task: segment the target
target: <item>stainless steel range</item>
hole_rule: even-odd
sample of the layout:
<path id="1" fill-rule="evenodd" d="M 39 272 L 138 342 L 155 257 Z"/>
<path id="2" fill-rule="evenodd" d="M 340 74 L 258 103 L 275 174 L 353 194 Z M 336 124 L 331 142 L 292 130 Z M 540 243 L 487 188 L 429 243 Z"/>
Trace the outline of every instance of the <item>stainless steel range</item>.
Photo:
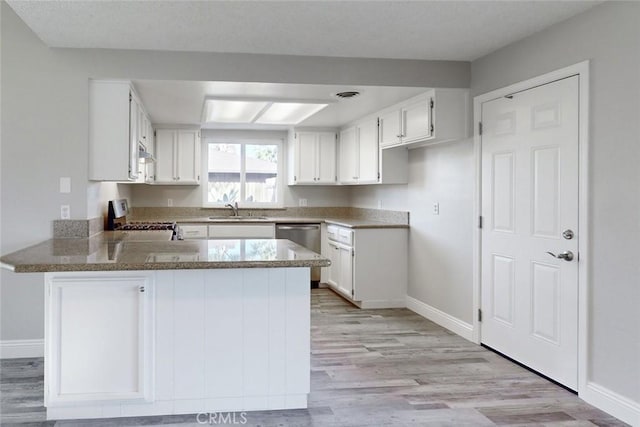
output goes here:
<path id="1" fill-rule="evenodd" d="M 173 231 L 172 240 L 179 240 L 181 237 L 176 222 L 156 222 L 134 221 L 127 222 L 126 217 L 129 212 L 128 203 L 126 199 L 119 199 L 115 200 L 109 201 L 108 208 L 107 230 L 126 231 Z"/>

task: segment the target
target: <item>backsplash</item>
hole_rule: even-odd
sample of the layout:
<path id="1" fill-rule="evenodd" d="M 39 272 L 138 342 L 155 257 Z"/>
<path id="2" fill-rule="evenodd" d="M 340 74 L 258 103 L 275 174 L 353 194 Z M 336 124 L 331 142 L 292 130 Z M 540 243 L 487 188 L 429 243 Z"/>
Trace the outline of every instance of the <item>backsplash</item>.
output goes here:
<path id="1" fill-rule="evenodd" d="M 256 215 L 271 217 L 300 217 L 323 218 L 341 218 L 360 219 L 403 224 L 409 224 L 409 212 L 349 207 L 289 207 L 277 209 L 239 209 L 239 215 L 243 216 Z M 176 207 L 133 207 L 127 219 L 140 221 L 149 220 L 176 220 L 188 218 L 200 218 L 212 216 L 229 215 L 231 210 L 227 208 Z"/>
<path id="2" fill-rule="evenodd" d="M 86 220 L 53 220 L 53 238 L 86 238 L 102 232 L 104 229 L 104 218 L 101 216 Z"/>

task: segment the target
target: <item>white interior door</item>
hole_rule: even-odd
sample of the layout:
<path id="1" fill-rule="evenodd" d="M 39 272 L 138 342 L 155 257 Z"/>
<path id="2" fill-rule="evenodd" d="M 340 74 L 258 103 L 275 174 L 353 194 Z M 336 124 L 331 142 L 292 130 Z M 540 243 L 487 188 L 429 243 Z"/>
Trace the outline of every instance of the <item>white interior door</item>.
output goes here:
<path id="1" fill-rule="evenodd" d="M 573 389 L 577 389 L 578 283 L 578 116 L 578 75 L 483 103 L 482 108 L 482 218 L 482 314 L 481 333 L 484 344 Z M 547 252 L 557 255 L 568 252 L 573 254 L 573 260 L 556 258 Z"/>

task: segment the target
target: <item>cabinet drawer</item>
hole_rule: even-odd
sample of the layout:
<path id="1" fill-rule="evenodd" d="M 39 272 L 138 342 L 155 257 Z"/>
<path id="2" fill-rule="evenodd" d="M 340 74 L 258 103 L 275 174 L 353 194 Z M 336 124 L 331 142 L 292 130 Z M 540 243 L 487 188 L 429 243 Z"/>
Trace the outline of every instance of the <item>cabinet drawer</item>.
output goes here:
<path id="1" fill-rule="evenodd" d="M 184 239 L 189 239 L 208 238 L 208 229 L 206 225 L 181 225 L 179 226 L 182 231 L 182 235 Z"/>
<path id="2" fill-rule="evenodd" d="M 352 245 L 353 243 L 353 231 L 349 229 L 343 228 L 339 228 L 338 231 L 338 241 L 347 245 Z"/>
<path id="3" fill-rule="evenodd" d="M 330 225 L 328 226 L 327 227 L 327 235 L 328 239 L 334 241 L 338 241 L 338 233 L 339 227 Z"/>
<path id="4" fill-rule="evenodd" d="M 246 238 L 250 239 L 255 238 L 274 238 L 275 234 L 275 226 L 272 224 L 249 224 L 235 225 L 237 224 L 229 225 L 209 225 L 209 238 L 230 239 L 239 239 Z"/>

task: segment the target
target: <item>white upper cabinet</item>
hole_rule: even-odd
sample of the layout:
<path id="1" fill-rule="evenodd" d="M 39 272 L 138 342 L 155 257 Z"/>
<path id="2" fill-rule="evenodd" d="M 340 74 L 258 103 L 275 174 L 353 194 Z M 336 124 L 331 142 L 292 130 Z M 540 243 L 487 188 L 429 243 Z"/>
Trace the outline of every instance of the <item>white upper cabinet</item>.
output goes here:
<path id="1" fill-rule="evenodd" d="M 379 115 L 379 139 L 380 147 L 392 146 L 400 144 L 401 140 L 401 113 L 398 109 L 394 108 Z"/>
<path id="2" fill-rule="evenodd" d="M 289 183 L 292 185 L 299 184 L 336 184 L 336 133 L 332 132 L 322 132 L 298 131 L 293 133 L 293 140 L 290 146 L 292 153 L 290 157 L 292 163 L 290 167 L 291 170 Z"/>
<path id="3" fill-rule="evenodd" d="M 376 118 L 363 121 L 356 125 L 358 137 L 358 183 L 374 183 L 378 182 L 379 176 L 379 155 L 378 132 L 378 123 Z"/>
<path id="4" fill-rule="evenodd" d="M 197 185 L 200 181 L 200 130 L 172 129 L 156 129 L 155 146 L 155 150 L 154 154 L 156 159 L 154 183 L 159 184 L 182 185 Z"/>
<path id="5" fill-rule="evenodd" d="M 89 85 L 89 179 L 97 181 L 111 181 L 132 182 L 137 180 L 140 173 L 138 158 L 139 126 L 139 111 L 144 110 L 139 99 L 130 83 L 126 81 L 110 81 L 90 80 Z"/>
<path id="6" fill-rule="evenodd" d="M 339 182 L 349 184 L 361 184 L 378 183 L 378 177 L 379 168 L 378 157 L 379 152 L 378 139 L 378 128 L 377 119 L 373 118 L 359 122 L 353 126 L 345 129 L 340 134 L 340 154 L 339 161 L 340 165 Z"/>
<path id="7" fill-rule="evenodd" d="M 409 143 L 414 141 L 426 139 L 431 137 L 433 131 L 431 122 L 432 102 L 432 97 L 424 97 L 408 104 L 401 109 L 402 138 L 402 143 Z"/>
<path id="8" fill-rule="evenodd" d="M 380 121 L 380 147 L 385 148 L 404 146 L 411 148 L 466 138 L 470 135 L 468 129 L 469 125 L 470 107 L 469 92 L 465 89 L 433 89 L 425 93 L 381 111 L 378 116 Z"/>
<path id="9" fill-rule="evenodd" d="M 359 166 L 358 157 L 358 148 L 357 127 L 355 126 L 345 129 L 340 132 L 339 166 L 339 181 L 342 183 L 357 183 L 358 181 Z"/>
<path id="10" fill-rule="evenodd" d="M 324 132 L 318 133 L 317 142 L 318 146 L 317 155 L 318 160 L 317 167 L 317 183 L 326 184 L 335 184 L 337 179 L 336 168 L 336 146 L 337 134 L 333 132 Z"/>
<path id="11" fill-rule="evenodd" d="M 131 115 L 132 130 L 131 135 L 136 137 L 136 142 L 131 144 L 130 147 L 137 147 L 138 150 L 143 149 L 152 154 L 154 150 L 153 143 L 153 130 L 150 119 L 141 103 L 136 97 L 132 97 L 130 117 Z M 144 162 L 140 159 L 137 166 L 137 178 L 132 182 L 139 183 L 151 183 L 154 171 L 154 166 L 152 162 Z M 138 158 L 137 153 L 131 158 Z"/>
<path id="12" fill-rule="evenodd" d="M 168 182 L 173 184 L 175 181 L 174 159 L 175 139 L 176 133 L 174 130 L 166 129 L 156 129 L 155 144 L 155 156 L 156 160 L 155 165 L 155 171 L 154 182 Z"/>
<path id="13" fill-rule="evenodd" d="M 155 146 L 154 131 L 150 119 L 148 119 L 147 124 L 147 128 L 146 149 L 148 153 L 155 157 Z M 145 164 L 145 182 L 149 184 L 153 183 L 155 178 L 155 162 L 149 162 Z"/>
<path id="14" fill-rule="evenodd" d="M 176 156 L 176 173 L 177 181 L 182 184 L 199 184 L 200 180 L 200 130 L 177 130 Z"/>

